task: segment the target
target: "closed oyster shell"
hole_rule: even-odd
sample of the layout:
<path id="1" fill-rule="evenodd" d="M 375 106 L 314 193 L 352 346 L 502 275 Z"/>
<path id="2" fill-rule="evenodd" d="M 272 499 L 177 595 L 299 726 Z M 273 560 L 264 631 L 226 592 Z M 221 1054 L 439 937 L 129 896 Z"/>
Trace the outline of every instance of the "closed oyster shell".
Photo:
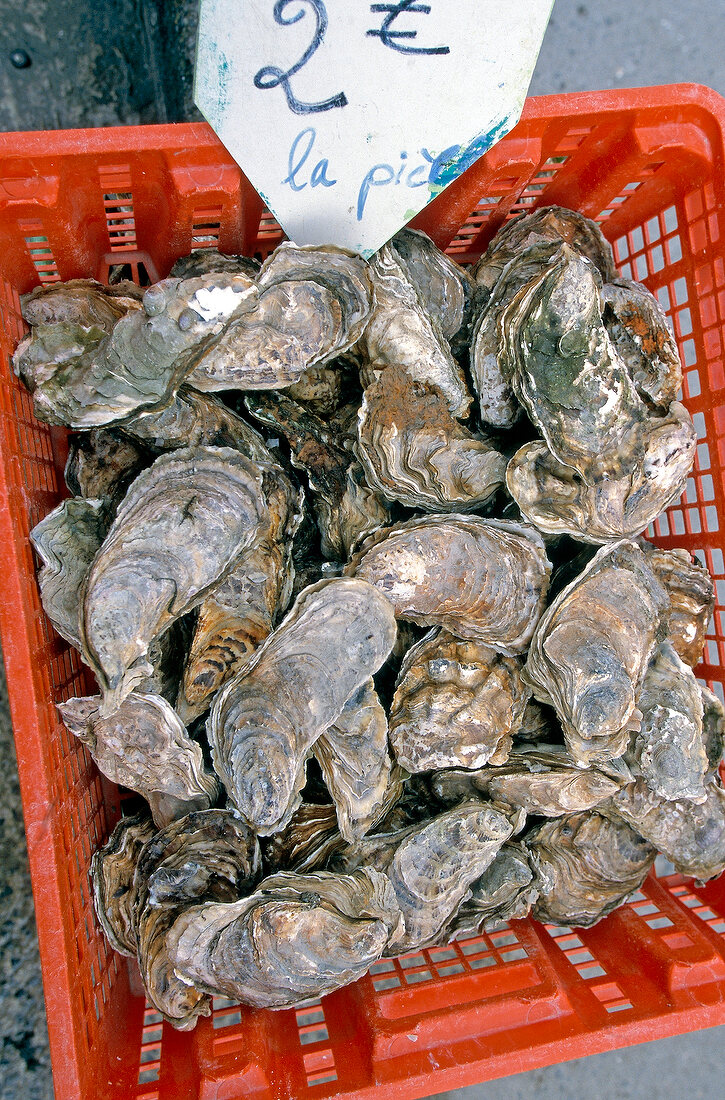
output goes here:
<path id="1" fill-rule="evenodd" d="M 341 836 L 348 842 L 353 842 L 367 832 L 379 818 L 384 810 L 384 801 L 391 779 L 391 761 L 388 749 L 388 724 L 386 715 L 371 678 L 347 702 L 338 717 L 314 743 L 313 752 L 320 765 L 324 779 L 335 803 Z"/>
<path id="2" fill-rule="evenodd" d="M 468 272 L 438 248 L 424 232 L 406 227 L 392 237 L 392 244 L 410 281 L 414 286 L 425 311 L 436 320 L 446 338 L 452 340 L 467 322 L 474 294 L 473 282 Z"/>
<path id="3" fill-rule="evenodd" d="M 241 255 L 220 253 L 216 249 L 208 248 L 197 248 L 187 256 L 183 256 L 176 260 L 169 273 L 170 277 L 185 279 L 224 272 L 230 274 L 244 274 L 252 279 L 256 278 L 261 265 L 259 261 L 253 258 Z"/>
<path id="4" fill-rule="evenodd" d="M 109 522 L 107 505 L 102 501 L 71 498 L 64 501 L 35 526 L 30 533 L 30 539 L 41 560 L 42 566 L 37 577 L 43 608 L 59 634 L 77 648 L 81 649 L 81 612 L 80 591 L 93 561 L 107 533 Z"/>
<path id="5" fill-rule="evenodd" d="M 604 285 L 601 292 L 605 321 L 610 336 L 624 362 L 639 394 L 649 405 L 664 411 L 676 400 L 682 385 L 682 370 L 677 345 L 659 301 L 641 284 L 620 277 Z"/>
<path id="6" fill-rule="evenodd" d="M 502 921 L 526 918 L 538 895 L 526 849 L 522 843 L 510 841 L 503 845 L 493 861 L 480 878 L 472 884 L 470 897 L 461 906 L 442 931 L 440 938 L 440 943 L 475 935 Z"/>
<path id="7" fill-rule="evenodd" d="M 291 612 L 255 653 L 248 664 L 215 698 L 207 728 L 215 767 L 228 792 L 231 802 L 262 836 L 283 828 L 299 804 L 306 760 L 317 738 L 338 718 L 346 702 L 384 662 L 396 639 L 392 605 L 372 586 L 360 579 L 337 578 L 311 586 L 300 595 Z"/>
<path id="8" fill-rule="evenodd" d="M 392 364 L 379 372 L 376 380 L 367 387 L 359 414 L 357 454 L 363 466 L 368 484 L 384 497 L 412 508 L 431 512 L 476 510 L 491 499 L 505 478 L 506 460 L 485 437 L 468 432 L 450 413 L 443 394 L 437 387 L 414 381 L 407 370 Z"/>
<path id="9" fill-rule="evenodd" d="M 674 402 L 665 418 L 649 418 L 646 433 L 639 438 L 643 447 L 621 464 L 621 470 L 596 472 L 585 481 L 574 469 L 557 461 L 543 441 L 525 444 L 513 457 L 506 470 L 507 488 L 526 518 L 545 534 L 568 534 L 581 541 L 598 544 L 624 537 L 633 537 L 645 530 L 663 510 L 679 498 L 693 463 L 697 439 L 690 415 L 683 406 Z"/>
<path id="10" fill-rule="evenodd" d="M 265 868 L 270 872 L 289 870 L 301 873 L 324 869 L 329 858 L 345 845 L 339 830 L 335 805 L 302 802 L 283 829 L 264 840 L 263 847 Z"/>
<path id="11" fill-rule="evenodd" d="M 665 550 L 655 547 L 643 540 L 642 547 L 646 554 L 650 566 L 669 596 L 668 639 L 682 660 L 693 667 L 700 661 L 704 646 L 706 630 L 715 606 L 715 591 L 714 584 L 707 569 L 692 559 L 689 553 L 683 549 Z"/>
<path id="12" fill-rule="evenodd" d="M 68 457 L 64 473 L 66 484 L 72 495 L 107 501 L 114 511 L 131 482 L 150 461 L 145 451 L 131 440 L 126 438 L 115 429 L 95 429 L 79 434 L 70 440 Z"/>
<path id="13" fill-rule="evenodd" d="M 434 319 L 429 316 L 393 246 L 389 243 L 379 250 L 371 260 L 369 265 L 374 284 L 375 306 L 367 326 L 361 346 L 363 361 L 361 377 L 365 386 L 371 385 L 380 371 L 394 365 L 405 371 L 413 381 L 437 387 L 444 396 L 453 417 L 465 417 L 471 402 L 462 370 L 453 357 L 442 330 Z"/>
<path id="14" fill-rule="evenodd" d="M 83 618 L 83 650 L 104 694 L 103 713 L 110 714 L 140 679 L 150 671 L 145 658 L 149 644 L 173 622 L 200 603 L 209 588 L 220 580 L 241 552 L 255 541 L 264 510 L 262 484 L 265 470 L 229 448 L 190 448 L 160 456 L 132 485 L 93 564 L 85 586 Z"/>
<path id="15" fill-rule="evenodd" d="M 641 775 L 656 794 L 667 800 L 688 799 L 698 803 L 706 800 L 705 780 L 709 764 L 703 732 L 703 704 L 699 686 L 689 665 L 682 662 L 669 642 L 662 642 L 646 672 L 637 703 L 642 714 L 641 729 L 632 736 L 625 758 L 635 776 Z"/>
<path id="16" fill-rule="evenodd" d="M 102 716 L 99 696 L 74 698 L 56 705 L 66 727 L 87 746 L 98 768 L 106 777 L 143 795 L 149 803 L 155 824 L 161 829 L 177 818 L 194 810 L 205 810 L 218 798 L 219 786 L 215 777 L 206 771 L 200 746 L 189 738 L 188 733 L 173 709 L 162 697 L 132 692 L 109 718 Z"/>
<path id="17" fill-rule="evenodd" d="M 593 767 L 582 769 L 563 748 L 544 745 L 512 752 L 504 765 L 483 767 L 470 771 L 453 770 L 441 772 L 433 778 L 432 787 L 436 795 L 446 803 L 483 795 L 495 801 L 523 808 L 527 814 L 553 818 L 594 808 L 617 792 L 631 777 L 626 767 L 616 771 Z"/>
<path id="18" fill-rule="evenodd" d="M 279 1009 L 303 1005 L 360 978 L 396 936 L 402 919 L 388 878 L 372 870 L 359 870 L 350 875 L 278 873 L 264 880 L 255 894 L 239 902 L 191 908 L 179 918 L 167 940 L 176 975 L 205 991 L 262 1008 Z"/>
<path id="19" fill-rule="evenodd" d="M 131 282 L 126 281 L 113 287 L 105 286 L 91 279 L 76 279 L 63 282 L 37 286 L 29 293 L 21 297 L 21 310 L 23 318 L 29 325 L 74 323 L 87 327 L 97 326 L 110 333 L 117 321 L 131 311 L 141 309 L 142 289 Z"/>
<path id="20" fill-rule="evenodd" d="M 513 834 L 514 826 L 504 814 L 492 806 L 479 804 L 457 807 L 412 830 L 396 849 L 387 872 L 405 921 L 405 930 L 402 936 L 386 953 L 397 954 L 427 946 L 436 942 L 443 927 L 470 893 L 471 884 L 478 879 L 492 862 L 502 845 Z"/>
<path id="21" fill-rule="evenodd" d="M 460 637 L 476 640 L 509 656 L 526 650 L 543 609 L 551 568 L 540 536 L 529 526 L 470 516 L 434 515 L 393 525 L 368 537 L 347 568 L 349 573 L 372 583 L 394 604 L 396 616 L 426 626 L 439 625 Z"/>
<path id="22" fill-rule="evenodd" d="M 638 728 L 637 698 L 650 658 L 663 633 L 660 621 L 668 606 L 666 594 L 649 567 L 644 554 L 636 544 L 625 540 L 599 550 L 582 574 L 560 592 L 544 614 L 535 630 L 523 676 L 531 685 L 538 700 L 554 705 L 562 725 L 567 745 L 576 762 L 585 766 L 619 757 L 626 748 L 632 730 Z"/>
<path id="23" fill-rule="evenodd" d="M 628 895 L 641 886 L 653 863 L 656 853 L 654 847 L 622 822 L 612 822 L 593 810 L 545 822 L 525 835 L 525 843 L 535 875 L 535 884 L 539 895 L 533 909 L 535 919 L 565 926 L 588 927 L 596 923 L 625 901 Z"/>
<path id="24" fill-rule="evenodd" d="M 358 256 L 332 246 L 301 248 L 284 241 L 265 261 L 257 279 L 258 296 L 247 310 L 234 318 L 219 340 L 200 357 L 187 382 L 195 388 L 204 391 L 231 389 L 256 389 L 280 388 L 297 382 L 309 367 L 331 361 L 349 349 L 361 336 L 372 307 L 372 286 L 365 262 Z"/>
<path id="25" fill-rule="evenodd" d="M 390 739 L 396 758 L 409 773 L 449 767 L 478 768 L 487 763 L 503 763 L 508 757 L 513 735 L 521 720 L 531 689 L 521 680 L 521 662 L 515 658 L 503 656 L 476 641 L 463 641 L 444 631 L 434 629 L 408 651 L 401 667 L 390 712 Z"/>
<path id="26" fill-rule="evenodd" d="M 618 821 L 625 822 L 652 844 L 683 874 L 705 881 L 721 874 L 725 868 L 725 791 L 717 778 L 707 783 L 705 801 L 697 804 L 687 799 L 665 800 L 651 790 L 644 779 L 640 778 L 624 788 L 601 808 L 601 812 Z"/>
<path id="27" fill-rule="evenodd" d="M 725 748 L 725 711 L 719 698 L 704 685 L 700 685 L 700 689 L 703 706 L 703 736 L 709 765 L 708 779 L 712 778 L 717 772 L 722 761 Z"/>
<path id="28" fill-rule="evenodd" d="M 92 887 L 95 912 L 107 938 L 112 947 L 121 954 L 135 956 L 137 948 L 133 914 L 133 908 L 135 899 L 134 876 L 140 852 L 146 842 L 154 836 L 156 829 L 150 817 L 145 814 L 139 814 L 119 820 L 105 845 L 93 854 L 89 873 Z"/>
<path id="29" fill-rule="evenodd" d="M 233 902 L 251 892 L 260 877 L 260 851 L 254 834 L 232 814 L 222 809 L 190 814 L 158 833 L 144 847 L 140 855 L 134 880 L 135 897 L 133 911 L 139 965 L 146 993 L 153 1006 L 167 1021 L 180 1030 L 192 1030 L 199 1016 L 210 1014 L 210 998 L 190 983 L 180 980 L 175 973 L 168 952 L 168 938 L 177 918 L 197 903 L 218 903 Z"/>

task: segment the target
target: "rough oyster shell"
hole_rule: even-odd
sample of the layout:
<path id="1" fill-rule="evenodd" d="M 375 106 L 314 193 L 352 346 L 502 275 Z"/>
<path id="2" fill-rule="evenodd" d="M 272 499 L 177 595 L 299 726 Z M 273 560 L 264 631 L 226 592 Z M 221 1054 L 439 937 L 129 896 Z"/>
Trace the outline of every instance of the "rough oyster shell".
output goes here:
<path id="1" fill-rule="evenodd" d="M 133 914 L 133 908 L 135 899 L 134 876 L 140 852 L 145 843 L 154 836 L 156 829 L 149 815 L 140 814 L 120 819 L 105 845 L 93 854 L 89 873 L 92 887 L 95 912 L 107 938 L 112 947 L 121 954 L 135 956 L 137 948 Z"/>
<path id="2" fill-rule="evenodd" d="M 415 288 L 422 305 L 428 315 L 434 318 L 445 336 L 451 341 L 466 323 L 474 293 L 474 286 L 469 273 L 438 248 L 424 232 L 406 227 L 395 234 L 391 243 L 400 260 L 408 278 Z"/>
<path id="3" fill-rule="evenodd" d="M 521 662 L 515 658 L 502 656 L 476 641 L 463 641 L 444 631 L 434 629 L 408 651 L 401 667 L 390 712 L 390 739 L 396 758 L 408 772 L 417 772 L 450 767 L 478 768 L 487 763 L 502 764 L 508 757 L 513 735 L 521 721 L 531 689 L 521 680 Z"/>
<path id="4" fill-rule="evenodd" d="M 722 761 L 725 748 L 725 711 L 719 698 L 704 685 L 700 685 L 700 689 L 703 708 L 703 737 L 709 765 L 708 779 L 712 778 L 717 772 Z"/>
<path id="5" fill-rule="evenodd" d="M 683 406 L 674 402 L 665 418 L 649 418 L 644 434 L 639 437 L 640 448 L 622 463 L 621 470 L 595 472 L 586 481 L 573 469 L 557 461 L 543 441 L 525 444 L 513 457 L 506 470 L 507 488 L 526 518 L 545 534 L 569 534 L 578 540 L 596 544 L 639 534 L 666 508 L 680 496 L 693 463 L 697 439 L 690 415 Z"/>
<path id="6" fill-rule="evenodd" d="M 345 845 L 339 830 L 335 805 L 302 802 L 283 829 L 263 840 L 264 866 L 271 872 L 290 870 L 301 873 L 324 869 L 331 856 Z"/>
<path id="7" fill-rule="evenodd" d="M 280 1009 L 302 1005 L 360 978 L 396 936 L 402 919 L 388 878 L 373 870 L 359 870 L 350 875 L 278 873 L 265 879 L 255 894 L 239 902 L 191 908 L 178 919 L 168 939 L 168 949 L 177 975 L 201 989 L 259 1007 Z"/>
<path id="8" fill-rule="evenodd" d="M 534 872 L 538 898 L 532 911 L 536 919 L 566 926 L 588 927 L 596 923 L 624 901 L 628 895 L 641 886 L 653 863 L 656 853 L 654 847 L 622 822 L 612 822 L 597 812 L 589 811 L 546 822 L 529 832 L 524 840 Z"/>
<path id="9" fill-rule="evenodd" d="M 644 779 L 640 778 L 623 789 L 600 809 L 614 820 L 625 822 L 655 846 L 681 873 L 704 881 L 717 876 L 725 870 L 725 792 L 717 778 L 707 783 L 705 801 L 697 804 L 686 798 L 674 801 L 664 800 L 651 790 Z"/>
<path id="10" fill-rule="evenodd" d="M 371 585 L 358 579 L 338 578 L 317 583 L 303 592 L 284 621 L 257 650 L 246 667 L 215 698 L 207 728 L 216 770 L 227 789 L 231 802 L 262 836 L 283 828 L 299 804 L 307 757 L 318 737 L 338 718 L 346 702 L 379 668 L 391 650 L 396 637 L 392 605 Z"/>
<path id="11" fill-rule="evenodd" d="M 286 393 L 291 399 L 306 405 L 318 416 L 329 416 L 335 412 L 343 398 L 345 378 L 344 369 L 347 363 L 336 360 L 328 364 L 316 364 L 306 369 L 297 382 L 287 388 Z"/>
<path id="12" fill-rule="evenodd" d="M 93 561 L 107 533 L 109 522 L 107 505 L 102 501 L 71 498 L 64 501 L 35 526 L 30 533 L 30 539 L 42 562 L 38 577 L 41 600 L 45 612 L 59 634 L 77 648 L 81 649 L 81 607 L 79 593 Z"/>
<path id="13" fill-rule="evenodd" d="M 407 370 L 392 364 L 379 372 L 377 379 L 366 388 L 359 414 L 357 454 L 363 466 L 368 484 L 386 498 L 416 509 L 433 512 L 476 510 L 486 503 L 503 483 L 507 461 L 485 437 L 468 432 L 450 413 L 443 394 L 437 387 L 413 381 Z"/>
<path id="14" fill-rule="evenodd" d="M 74 496 L 104 500 L 115 510 L 131 482 L 150 461 L 143 449 L 114 429 L 95 429 L 79 434 L 70 440 L 68 457 L 64 473 L 67 487 Z"/>
<path id="15" fill-rule="evenodd" d="M 391 780 L 391 761 L 388 749 L 388 724 L 386 715 L 371 678 L 347 702 L 338 717 L 314 743 L 313 752 L 320 765 L 324 779 L 336 805 L 340 833 L 345 840 L 352 843 L 367 832 L 383 814 L 385 797 Z"/>
<path id="16" fill-rule="evenodd" d="M 440 943 L 475 935 L 502 921 L 525 918 L 528 914 L 538 895 L 527 852 L 523 844 L 510 841 L 503 845 L 493 861 L 480 878 L 472 884 L 470 896 L 461 906 L 441 932 Z"/>
<path id="17" fill-rule="evenodd" d="M 543 609 L 551 567 L 540 535 L 529 526 L 470 516 L 434 515 L 393 525 L 368 537 L 349 563 L 348 572 L 372 583 L 392 602 L 397 616 L 425 626 L 439 625 L 460 637 L 477 640 L 509 656 L 525 651 Z"/>
<path id="18" fill-rule="evenodd" d="M 360 257 L 332 246 L 301 248 L 284 241 L 263 263 L 255 288 L 258 294 L 248 309 L 234 317 L 220 339 L 200 357 L 187 380 L 194 388 L 204 390 L 280 388 L 297 382 L 309 367 L 331 361 L 349 349 L 361 336 L 372 307 L 372 287 L 366 264 Z"/>
<path id="19" fill-rule="evenodd" d="M 201 747 L 191 739 L 172 707 L 161 697 L 149 694 L 131 693 L 110 717 L 102 716 L 99 696 L 74 698 L 56 705 L 67 729 L 87 746 L 98 768 L 106 777 L 143 795 L 149 803 L 155 824 L 161 829 L 177 818 L 194 810 L 205 810 L 218 798 L 219 786 L 215 777 L 205 770 Z"/>
<path id="20" fill-rule="evenodd" d="M 639 394 L 650 405 L 664 411 L 677 397 L 682 385 L 682 371 L 678 349 L 665 315 L 656 298 L 642 284 L 619 277 L 604 285 L 601 292 L 605 321 L 610 336 L 624 362 Z"/>
<path id="21" fill-rule="evenodd" d="M 552 818 L 593 808 L 617 792 L 632 777 L 626 768 L 580 768 L 564 748 L 543 745 L 512 752 L 504 765 L 483 767 L 470 771 L 455 770 L 441 772 L 432 779 L 432 790 L 442 801 L 450 803 L 483 795 L 495 801 L 523 808 L 528 814 Z"/>
<path id="22" fill-rule="evenodd" d="M 682 662 L 669 642 L 662 642 L 646 672 L 638 698 L 637 705 L 642 714 L 641 729 L 632 736 L 625 758 L 635 776 L 641 775 L 654 793 L 667 800 L 688 799 L 698 803 L 705 800 L 705 779 L 709 765 L 703 733 L 703 704 L 700 688 L 690 667 Z"/>
<path id="23" fill-rule="evenodd" d="M 715 591 L 714 584 L 707 569 L 692 559 L 689 553 L 683 549 L 662 550 L 642 540 L 642 547 L 646 554 L 650 566 L 669 596 L 668 639 L 682 660 L 693 667 L 700 661 L 704 646 L 706 630 L 715 606 Z"/>
<path id="24" fill-rule="evenodd" d="M 636 729 L 641 715 L 636 709 L 637 698 L 651 655 L 662 635 L 661 619 L 668 606 L 666 594 L 649 567 L 644 554 L 636 544 L 625 540 L 599 550 L 582 574 L 561 591 L 543 615 L 534 634 L 523 676 L 531 685 L 538 700 L 554 705 L 562 725 L 567 745 L 576 762 L 584 766 L 618 757 L 625 750 L 632 729 Z"/>
<path id="25" fill-rule="evenodd" d="M 167 938 L 178 917 L 197 903 L 217 903 L 232 902 L 252 891 L 260 876 L 261 864 L 259 846 L 252 831 L 227 810 L 211 810 L 188 815 L 157 834 L 144 847 L 140 855 L 134 879 L 135 898 L 133 908 L 139 966 L 148 999 L 167 1021 L 180 1030 L 192 1030 L 199 1016 L 210 1014 L 210 998 L 175 974 L 168 952 Z"/>
<path id="26" fill-rule="evenodd" d="M 104 696 L 103 713 L 110 714 L 139 680 L 151 670 L 145 660 L 149 644 L 173 622 L 200 603 L 209 588 L 220 580 L 240 553 L 255 540 L 264 511 L 263 480 L 265 470 L 229 448 L 189 448 L 160 456 L 132 485 L 95 560 L 86 582 L 83 615 L 83 653 L 96 676 Z"/>
<path id="27" fill-rule="evenodd" d="M 21 297 L 21 310 L 23 318 L 29 325 L 73 323 L 88 327 L 97 326 L 110 333 L 117 321 L 131 311 L 141 309 L 142 289 L 131 282 L 125 281 L 112 287 L 103 285 L 91 279 L 77 279 L 64 282 L 37 286 L 29 293 Z"/>
<path id="28" fill-rule="evenodd" d="M 210 248 L 199 248 L 176 260 L 169 273 L 170 277 L 185 279 L 224 272 L 230 274 L 243 274 L 252 279 L 256 278 L 261 265 L 259 261 L 253 258 L 235 254 L 229 255 Z"/>
<path id="29" fill-rule="evenodd" d="M 371 260 L 369 265 L 374 284 L 375 304 L 362 341 L 363 363 L 361 377 L 365 386 L 371 385 L 380 371 L 394 365 L 405 371 L 412 380 L 437 387 L 444 396 L 452 416 L 465 417 L 471 402 L 462 370 L 454 359 L 441 329 L 436 321 L 429 316 L 393 246 L 389 243 L 379 250 Z"/>

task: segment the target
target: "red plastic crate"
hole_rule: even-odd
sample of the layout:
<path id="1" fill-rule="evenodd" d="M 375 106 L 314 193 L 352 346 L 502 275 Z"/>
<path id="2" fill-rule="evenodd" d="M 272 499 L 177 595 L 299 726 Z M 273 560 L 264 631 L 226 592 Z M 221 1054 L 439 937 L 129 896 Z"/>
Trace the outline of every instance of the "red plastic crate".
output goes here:
<path id="1" fill-rule="evenodd" d="M 193 1100 L 417 1097 L 603 1050 L 725 1022 L 725 878 L 701 888 L 680 876 L 650 877 L 634 900 L 591 930 L 570 931 L 521 920 L 466 941 L 378 963 L 359 983 L 326 997 L 318 1007 L 276 1013 L 243 1009 L 216 999 L 213 1015 L 189 1034 L 175 1032 L 149 1010 L 125 961 L 109 950 L 94 917 L 87 883 L 88 860 L 118 817 L 118 792 L 99 776 L 85 749 L 60 724 L 52 702 L 92 689 L 76 654 L 54 634 L 40 608 L 28 531 L 61 498 L 64 434 L 35 422 L 30 397 L 10 373 L 9 357 L 23 329 L 17 296 L 39 282 L 107 273 L 110 264 L 127 263 L 135 278 L 164 276 L 177 256 L 197 247 L 265 254 L 281 239 L 281 230 L 207 125 L 180 125 L 107 130 L 0 135 L 0 622 L 17 750 L 58 1100 Z M 462 262 L 475 260 L 504 220 L 543 204 L 569 205 L 600 221 L 623 271 L 647 283 L 671 317 L 684 362 L 684 396 L 699 433 L 697 462 L 681 502 L 657 522 L 651 534 L 660 546 L 685 546 L 707 564 L 716 581 L 718 602 L 699 673 L 722 697 L 725 660 L 725 483 L 725 182 L 723 136 L 725 101 L 706 88 L 682 86 L 530 99 L 517 128 L 417 217 L 415 221 Z"/>

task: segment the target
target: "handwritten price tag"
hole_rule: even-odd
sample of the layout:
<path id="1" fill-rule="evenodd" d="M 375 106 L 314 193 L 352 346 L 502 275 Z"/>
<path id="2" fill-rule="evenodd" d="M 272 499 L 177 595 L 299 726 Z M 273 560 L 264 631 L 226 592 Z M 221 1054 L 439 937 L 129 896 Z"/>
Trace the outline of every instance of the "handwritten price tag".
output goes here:
<path id="1" fill-rule="evenodd" d="M 201 0 L 195 95 L 198 106 L 292 240 L 299 244 L 337 243 L 369 256 L 517 122 L 554 0 L 404 0 L 371 3 L 366 0 Z"/>

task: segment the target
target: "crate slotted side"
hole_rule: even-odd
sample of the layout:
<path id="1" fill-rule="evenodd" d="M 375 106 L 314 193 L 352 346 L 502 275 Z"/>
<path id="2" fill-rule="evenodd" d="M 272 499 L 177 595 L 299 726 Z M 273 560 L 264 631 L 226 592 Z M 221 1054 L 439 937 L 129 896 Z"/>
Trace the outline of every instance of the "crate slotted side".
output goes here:
<path id="1" fill-rule="evenodd" d="M 59 1100 L 82 1097 L 152 1100 L 320 1097 L 416 1097 L 606 1049 L 725 1022 L 725 881 L 699 886 L 679 875 L 651 876 L 630 902 L 591 930 L 569 930 L 530 921 L 506 922 L 485 934 L 376 964 L 364 979 L 308 1008 L 275 1013 L 248 1010 L 219 998 L 193 1034 L 176 1033 L 146 1006 L 127 963 L 109 949 L 93 915 L 86 876 L 92 851 L 105 839 L 119 814 L 118 791 L 99 776 L 87 752 L 60 724 L 52 703 L 94 689 L 76 654 L 53 632 L 40 607 L 28 531 L 62 496 L 63 433 L 34 421 L 31 398 L 12 375 L 9 358 L 24 330 L 17 296 L 40 282 L 107 273 L 118 262 L 140 283 L 165 276 L 175 258 L 197 247 L 264 255 L 283 237 L 279 226 L 206 126 L 188 125 L 0 136 L 0 558 L 3 571 L 0 617 L 34 891 L 56 1091 Z M 698 431 L 697 461 L 681 500 L 648 533 L 661 547 L 684 546 L 708 566 L 716 582 L 717 602 L 698 676 L 723 698 L 725 651 L 725 501 L 722 471 L 725 464 L 725 182 L 723 160 L 724 101 L 708 90 L 685 84 L 666 88 L 531 99 L 517 128 L 417 217 L 416 222 L 462 263 L 474 261 L 503 222 L 540 205 L 569 205 L 599 221 L 623 273 L 642 281 L 657 295 L 672 322 L 684 364 L 684 398 Z"/>

